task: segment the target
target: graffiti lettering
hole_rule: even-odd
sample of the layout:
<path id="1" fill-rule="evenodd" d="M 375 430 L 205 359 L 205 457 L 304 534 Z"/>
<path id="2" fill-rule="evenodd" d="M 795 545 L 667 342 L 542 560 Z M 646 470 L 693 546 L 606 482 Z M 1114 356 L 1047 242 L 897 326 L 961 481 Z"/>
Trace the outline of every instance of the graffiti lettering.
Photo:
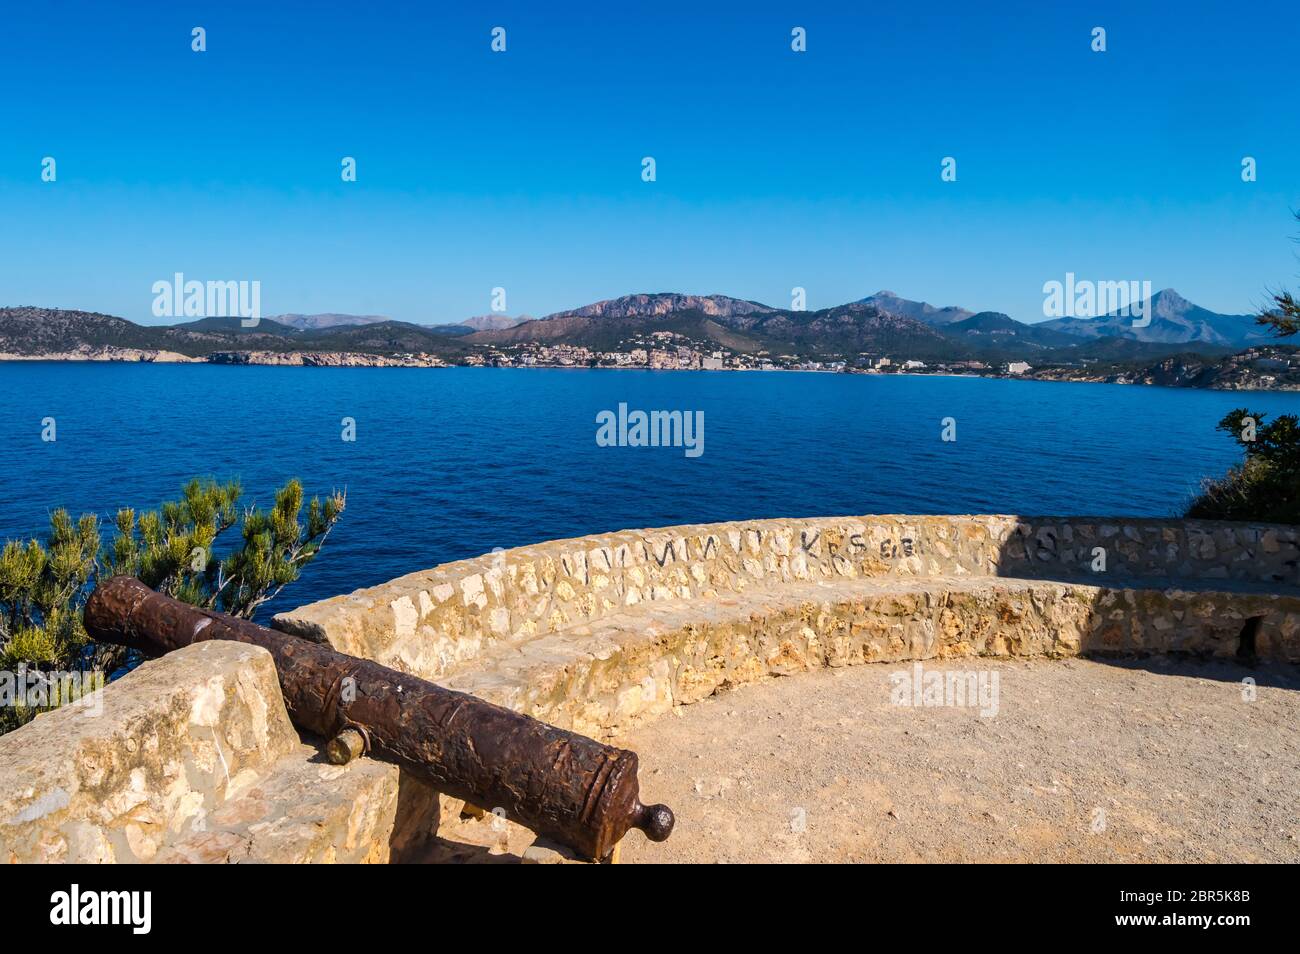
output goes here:
<path id="1" fill-rule="evenodd" d="M 653 549 L 650 549 L 650 554 L 661 568 L 669 561 L 669 556 L 675 562 L 677 557 L 673 543 L 670 539 L 665 544 L 664 550 L 662 556 L 655 556 Z"/>
<path id="2" fill-rule="evenodd" d="M 914 542 L 912 538 L 905 537 L 896 542 L 891 540 L 885 540 L 880 542 L 880 554 L 882 558 L 891 559 L 896 559 L 900 557 L 912 557 L 915 552 Z"/>

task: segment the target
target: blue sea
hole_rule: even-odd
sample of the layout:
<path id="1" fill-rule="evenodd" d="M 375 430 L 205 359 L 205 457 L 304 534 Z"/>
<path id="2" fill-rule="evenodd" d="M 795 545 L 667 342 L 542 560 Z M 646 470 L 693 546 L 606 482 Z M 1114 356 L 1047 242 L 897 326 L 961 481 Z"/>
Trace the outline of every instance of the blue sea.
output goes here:
<path id="1" fill-rule="evenodd" d="M 311 494 L 346 488 L 348 509 L 317 560 L 258 617 L 436 564 L 542 540 L 623 529 L 722 520 L 880 512 L 1171 515 L 1181 511 L 1204 477 L 1221 473 L 1240 456 L 1237 447 L 1214 426 L 1229 409 L 1244 406 L 1269 415 L 1300 412 L 1300 395 L 920 376 L 530 369 L 363 369 L 47 363 L 0 363 L 0 539 L 44 536 L 53 507 L 110 517 L 119 507 L 154 508 L 194 475 L 241 479 L 246 503 L 271 504 L 275 487 L 296 475 Z M 682 447 L 597 446 L 596 415 L 622 404 L 633 410 L 703 411 L 703 454 L 689 458 Z M 42 442 L 42 419 L 55 418 L 57 440 Z M 942 419 L 955 418 L 956 441 L 941 441 Z M 344 417 L 355 419 L 355 442 L 342 440 Z"/>

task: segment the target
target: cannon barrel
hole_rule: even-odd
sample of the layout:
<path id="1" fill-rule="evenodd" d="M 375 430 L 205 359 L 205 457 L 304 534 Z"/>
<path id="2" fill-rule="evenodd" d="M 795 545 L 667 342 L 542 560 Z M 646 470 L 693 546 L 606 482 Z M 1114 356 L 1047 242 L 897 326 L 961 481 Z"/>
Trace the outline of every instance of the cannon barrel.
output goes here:
<path id="1" fill-rule="evenodd" d="M 84 616 L 87 631 L 94 640 L 128 646 L 153 657 L 203 640 L 224 639 L 259 645 L 272 654 L 290 719 L 300 728 L 329 740 L 346 728 L 362 734 L 369 754 L 396 764 L 452 796 L 492 810 L 504 809 L 507 817 L 594 860 L 604 859 L 630 828 L 638 828 L 654 841 L 666 840 L 673 827 L 673 813 L 664 805 L 644 806 L 639 799 L 636 754 L 545 723 L 513 711 L 317 643 L 218 612 L 204 610 L 157 593 L 133 578 L 118 576 L 101 583 L 88 600 Z"/>

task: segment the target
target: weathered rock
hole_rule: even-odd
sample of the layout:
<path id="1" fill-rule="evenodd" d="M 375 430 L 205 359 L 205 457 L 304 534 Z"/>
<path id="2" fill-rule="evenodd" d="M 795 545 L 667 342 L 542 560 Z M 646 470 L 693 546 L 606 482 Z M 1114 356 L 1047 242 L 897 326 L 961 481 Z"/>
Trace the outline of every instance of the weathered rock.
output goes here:
<path id="1" fill-rule="evenodd" d="M 164 848 L 153 861 L 163 863 L 378 863 L 419 860 L 430 847 L 438 825 L 439 806 L 437 793 L 420 781 L 383 762 L 363 758 L 343 767 L 321 762 L 317 748 L 303 744 L 245 792 L 211 812 L 202 828 Z"/>
<path id="2" fill-rule="evenodd" d="M 102 714 L 85 705 L 68 706 L 39 716 L 35 721 L 0 738 L 0 859 L 7 861 L 150 861 L 166 843 L 203 825 L 205 818 L 300 745 L 286 713 L 270 655 L 259 648 L 215 641 L 197 645 L 146 664 L 101 690 Z"/>
<path id="3" fill-rule="evenodd" d="M 198 643 L 146 664 L 100 691 L 101 713 L 80 705 L 55 710 L 0 738 L 0 859 L 10 862 L 379 862 L 417 858 L 428 850 L 439 820 L 439 797 L 430 787 L 387 764 L 363 758 L 347 766 L 328 765 L 316 746 L 303 744 L 288 720 L 271 657 L 265 650 L 237 642 Z"/>

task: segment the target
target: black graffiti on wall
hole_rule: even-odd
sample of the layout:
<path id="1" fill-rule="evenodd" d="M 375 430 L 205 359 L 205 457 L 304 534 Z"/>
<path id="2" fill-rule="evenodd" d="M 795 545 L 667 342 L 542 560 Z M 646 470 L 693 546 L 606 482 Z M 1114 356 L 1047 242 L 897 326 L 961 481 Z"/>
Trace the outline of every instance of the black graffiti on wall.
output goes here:
<path id="1" fill-rule="evenodd" d="M 830 560 L 854 558 L 874 548 L 861 533 L 850 534 L 843 543 L 823 537 L 820 529 L 810 530 L 800 530 L 800 548 L 806 553 L 813 554 L 823 542 Z M 654 541 L 640 540 L 645 559 L 662 567 L 680 560 L 691 560 L 692 538 L 684 537 L 677 540 L 669 539 L 663 541 L 661 550 Z M 919 552 L 918 542 L 912 537 L 887 538 L 878 544 L 879 556 L 883 559 L 896 559 L 912 557 Z M 698 559 L 706 560 L 719 554 L 719 537 L 713 534 L 702 538 L 702 547 L 697 539 L 697 549 L 701 550 Z M 611 569 L 626 564 L 608 546 L 597 548 Z M 561 566 L 567 575 L 575 576 L 580 569 L 585 577 L 590 567 L 572 564 L 567 554 L 561 557 Z M 761 549 L 766 535 L 762 528 L 750 528 L 740 532 L 745 535 L 752 535 L 751 540 Z"/>

